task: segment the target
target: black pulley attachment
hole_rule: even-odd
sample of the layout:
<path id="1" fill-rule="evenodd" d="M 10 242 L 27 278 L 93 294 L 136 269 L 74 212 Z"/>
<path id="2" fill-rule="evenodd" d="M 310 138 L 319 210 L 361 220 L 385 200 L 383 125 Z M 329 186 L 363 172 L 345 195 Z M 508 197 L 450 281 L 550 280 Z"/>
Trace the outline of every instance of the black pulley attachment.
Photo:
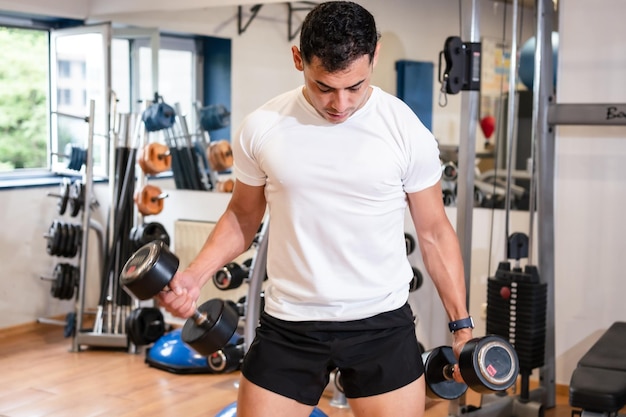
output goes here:
<path id="1" fill-rule="evenodd" d="M 442 85 L 442 91 L 448 94 L 456 94 L 462 90 L 480 90 L 481 54 L 481 44 L 464 42 L 457 36 L 452 36 L 447 38 L 444 44 L 444 49 L 440 52 L 439 59 L 439 81 Z M 441 73 L 441 61 L 442 55 L 445 59 L 446 64 L 443 75 Z"/>

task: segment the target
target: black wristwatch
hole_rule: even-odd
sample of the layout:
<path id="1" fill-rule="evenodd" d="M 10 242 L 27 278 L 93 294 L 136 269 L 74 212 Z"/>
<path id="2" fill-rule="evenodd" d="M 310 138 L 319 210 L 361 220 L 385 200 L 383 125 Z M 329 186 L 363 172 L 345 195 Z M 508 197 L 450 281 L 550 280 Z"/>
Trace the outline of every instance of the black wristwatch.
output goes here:
<path id="1" fill-rule="evenodd" d="M 470 315 L 469 317 L 462 319 L 450 322 L 448 324 L 450 332 L 454 333 L 455 331 L 466 328 L 474 329 L 474 324 L 473 319 Z"/>

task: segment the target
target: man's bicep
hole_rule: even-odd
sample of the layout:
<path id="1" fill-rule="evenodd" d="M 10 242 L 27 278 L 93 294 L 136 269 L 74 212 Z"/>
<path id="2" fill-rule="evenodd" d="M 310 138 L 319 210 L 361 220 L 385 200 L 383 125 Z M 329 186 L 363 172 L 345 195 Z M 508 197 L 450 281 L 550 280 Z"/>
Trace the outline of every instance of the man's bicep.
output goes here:
<path id="1" fill-rule="evenodd" d="M 438 182 L 427 188 L 417 192 L 407 194 L 410 214 L 418 235 L 425 232 L 433 231 L 440 225 L 449 223 L 444 207 L 441 186 Z"/>

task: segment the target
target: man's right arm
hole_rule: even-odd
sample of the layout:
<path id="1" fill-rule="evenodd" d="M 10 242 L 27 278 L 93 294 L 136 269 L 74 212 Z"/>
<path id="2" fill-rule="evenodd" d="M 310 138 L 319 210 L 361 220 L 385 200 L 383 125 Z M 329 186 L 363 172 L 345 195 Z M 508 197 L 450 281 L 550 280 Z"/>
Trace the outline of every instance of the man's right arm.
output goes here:
<path id="1" fill-rule="evenodd" d="M 266 203 L 263 186 L 252 186 L 236 181 L 231 200 L 198 254 L 184 271 L 178 271 L 169 285 L 171 291 L 159 293 L 158 298 L 162 306 L 171 313 L 180 317 L 190 317 L 193 313 L 201 289 L 211 278 L 216 271 L 248 249 L 257 232 L 266 211 Z"/>

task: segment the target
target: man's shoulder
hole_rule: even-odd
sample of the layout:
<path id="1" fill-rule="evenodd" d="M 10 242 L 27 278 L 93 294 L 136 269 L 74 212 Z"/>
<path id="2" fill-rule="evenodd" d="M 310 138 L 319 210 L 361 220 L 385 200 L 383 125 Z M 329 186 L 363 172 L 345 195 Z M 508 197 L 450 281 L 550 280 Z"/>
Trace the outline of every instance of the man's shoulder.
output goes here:
<path id="1" fill-rule="evenodd" d="M 266 101 L 263 105 L 259 107 L 259 110 L 270 108 L 270 109 L 279 108 L 289 105 L 297 101 L 298 97 L 301 93 L 301 86 L 288 91 L 286 91 Z"/>
<path id="2" fill-rule="evenodd" d="M 407 104 L 397 96 L 390 93 L 377 86 L 372 85 L 373 90 L 372 95 L 374 102 L 378 105 L 380 110 L 385 110 L 390 111 L 393 113 L 407 114 L 409 115 L 414 114 L 413 112 Z"/>
<path id="3" fill-rule="evenodd" d="M 301 87 L 300 87 L 280 94 L 270 99 L 247 115 L 244 120 L 243 126 L 259 129 L 273 125 L 279 120 L 283 118 L 287 115 L 293 113 L 293 109 L 297 107 L 298 97 Z"/>

